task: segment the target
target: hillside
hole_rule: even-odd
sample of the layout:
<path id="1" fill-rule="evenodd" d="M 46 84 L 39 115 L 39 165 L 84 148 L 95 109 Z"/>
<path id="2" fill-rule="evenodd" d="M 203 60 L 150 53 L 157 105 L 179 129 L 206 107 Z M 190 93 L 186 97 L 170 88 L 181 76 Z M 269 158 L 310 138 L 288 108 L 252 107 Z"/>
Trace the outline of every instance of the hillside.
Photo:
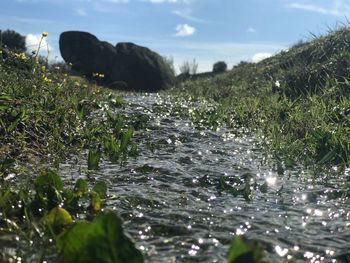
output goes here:
<path id="1" fill-rule="evenodd" d="M 217 114 L 221 115 L 230 125 L 242 125 L 257 132 L 263 140 L 265 144 L 280 161 L 285 166 L 293 165 L 297 161 L 301 161 L 306 165 L 349 165 L 350 161 L 349 155 L 350 147 L 349 137 L 350 133 L 350 100 L 349 96 L 350 88 L 350 28 L 342 28 L 325 36 L 317 37 L 306 43 L 298 43 L 289 49 L 256 64 L 244 62 L 236 66 L 228 72 L 212 77 L 197 78 L 180 83 L 172 92 L 176 94 L 187 95 L 195 98 L 203 97 L 217 101 L 221 106 Z"/>

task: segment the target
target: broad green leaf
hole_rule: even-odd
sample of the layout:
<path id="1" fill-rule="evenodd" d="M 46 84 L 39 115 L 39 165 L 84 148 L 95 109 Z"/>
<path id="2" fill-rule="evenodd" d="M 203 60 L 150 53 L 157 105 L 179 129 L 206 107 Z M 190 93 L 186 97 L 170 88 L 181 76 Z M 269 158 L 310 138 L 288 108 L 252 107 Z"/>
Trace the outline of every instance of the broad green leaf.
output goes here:
<path id="1" fill-rule="evenodd" d="M 266 263 L 270 262 L 265 259 L 264 251 L 256 241 L 250 242 L 249 243 L 245 241 L 244 241 L 242 237 L 238 236 L 232 242 L 229 250 L 227 256 L 227 263 Z"/>
<path id="2" fill-rule="evenodd" d="M 97 193 L 98 193 L 100 198 L 105 199 L 107 195 L 107 184 L 103 181 L 97 181 L 92 190 Z"/>
<path id="3" fill-rule="evenodd" d="M 63 189 L 63 183 L 59 175 L 54 171 L 50 169 L 49 169 L 42 171 L 40 175 L 35 179 L 34 184 L 37 191 L 42 192 L 44 191 L 45 193 L 48 189 L 50 185 L 59 191 L 62 191 Z"/>
<path id="4" fill-rule="evenodd" d="M 60 205 L 63 201 L 63 199 L 61 193 L 54 187 L 50 185 L 49 185 L 46 192 L 47 202 L 47 208 L 50 209 L 51 209 L 55 207 Z"/>
<path id="5" fill-rule="evenodd" d="M 93 222 L 79 222 L 77 223 L 65 232 L 58 236 L 56 244 L 60 252 L 60 262 L 69 263 L 139 263 L 143 262 L 143 257 L 139 250 L 136 249 L 133 243 L 123 232 L 121 219 L 115 214 L 109 211 L 108 213 L 102 214 L 95 218 Z"/>
<path id="6" fill-rule="evenodd" d="M 81 196 L 87 192 L 88 190 L 88 185 L 87 183 L 84 179 L 80 178 L 76 181 L 74 188 L 74 191 L 80 196 Z"/>
<path id="7" fill-rule="evenodd" d="M 95 192 L 91 192 L 90 194 L 91 200 L 91 208 L 93 211 L 94 212 L 99 212 L 101 209 L 101 199 L 99 195 Z"/>
<path id="8" fill-rule="evenodd" d="M 52 209 L 51 210 L 48 215 L 45 216 L 44 219 L 45 224 L 50 227 L 55 231 L 56 231 L 62 228 L 63 227 L 73 223 L 73 221 L 72 217 L 68 211 L 63 208 L 57 207 L 56 207 Z"/>

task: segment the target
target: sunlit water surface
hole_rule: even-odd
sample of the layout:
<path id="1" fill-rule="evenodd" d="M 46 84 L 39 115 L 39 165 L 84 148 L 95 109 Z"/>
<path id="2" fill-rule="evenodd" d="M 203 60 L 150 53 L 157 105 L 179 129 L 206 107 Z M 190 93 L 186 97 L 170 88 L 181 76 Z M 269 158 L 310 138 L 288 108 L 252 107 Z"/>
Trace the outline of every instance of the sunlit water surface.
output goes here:
<path id="1" fill-rule="evenodd" d="M 238 129 L 221 128 L 215 130 L 195 127 L 190 119 L 176 116 L 171 98 L 150 95 L 125 97 L 130 106 L 122 110 L 126 114 L 142 113 L 150 118 L 147 128 L 136 132 L 136 140 L 139 146 L 140 156 L 136 158 L 131 158 L 123 165 L 110 163 L 106 160 L 98 171 L 89 175 L 94 178 L 108 181 L 110 195 L 114 196 L 107 204 L 107 208 L 115 209 L 123 218 L 126 231 L 133 237 L 137 246 L 144 254 L 148 262 L 182 262 L 186 259 L 196 262 L 224 262 L 230 242 L 235 235 L 244 235 L 249 239 L 258 239 L 265 247 L 272 262 L 278 262 L 292 258 L 297 262 L 332 262 L 335 258 L 344 256 L 350 249 L 350 202 L 346 196 L 349 188 L 348 176 L 330 175 L 326 181 L 321 174 L 311 174 L 299 169 L 279 175 L 266 161 L 262 149 L 257 140 Z M 226 184 L 241 188 L 248 181 L 253 190 L 252 201 L 247 201 L 242 195 L 234 196 L 230 191 L 220 188 L 220 180 L 224 180 Z M 61 164 L 61 172 L 68 180 L 83 176 L 81 169 L 73 168 L 68 164 Z M 196 103 L 186 103 L 181 106 L 191 111 L 191 107 L 196 107 Z"/>

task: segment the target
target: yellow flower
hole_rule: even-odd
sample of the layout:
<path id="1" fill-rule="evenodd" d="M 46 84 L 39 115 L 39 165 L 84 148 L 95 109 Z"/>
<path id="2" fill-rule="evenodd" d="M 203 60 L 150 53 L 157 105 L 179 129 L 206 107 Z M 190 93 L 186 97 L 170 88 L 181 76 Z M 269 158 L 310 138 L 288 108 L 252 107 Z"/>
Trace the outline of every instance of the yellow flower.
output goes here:
<path id="1" fill-rule="evenodd" d="M 104 74 L 101 74 L 100 72 L 99 76 L 100 78 L 104 78 Z"/>
<path id="2" fill-rule="evenodd" d="M 47 37 L 48 36 L 48 32 L 42 32 L 42 37 Z"/>
<path id="3" fill-rule="evenodd" d="M 26 58 L 26 57 L 25 53 L 15 53 L 15 57 L 19 59 L 25 60 Z"/>
<path id="4" fill-rule="evenodd" d="M 43 80 L 46 82 L 51 82 L 52 80 L 48 78 L 46 77 L 48 76 L 43 75 Z"/>

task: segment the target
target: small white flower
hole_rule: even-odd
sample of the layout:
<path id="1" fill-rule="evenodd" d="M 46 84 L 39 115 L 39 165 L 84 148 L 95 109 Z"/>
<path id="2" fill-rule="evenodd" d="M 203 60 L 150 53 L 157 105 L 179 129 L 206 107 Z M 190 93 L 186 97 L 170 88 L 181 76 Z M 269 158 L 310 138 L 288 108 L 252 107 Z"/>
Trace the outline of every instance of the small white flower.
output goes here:
<path id="1" fill-rule="evenodd" d="M 281 85 L 279 81 L 278 80 L 275 82 L 275 86 L 279 88 Z"/>

